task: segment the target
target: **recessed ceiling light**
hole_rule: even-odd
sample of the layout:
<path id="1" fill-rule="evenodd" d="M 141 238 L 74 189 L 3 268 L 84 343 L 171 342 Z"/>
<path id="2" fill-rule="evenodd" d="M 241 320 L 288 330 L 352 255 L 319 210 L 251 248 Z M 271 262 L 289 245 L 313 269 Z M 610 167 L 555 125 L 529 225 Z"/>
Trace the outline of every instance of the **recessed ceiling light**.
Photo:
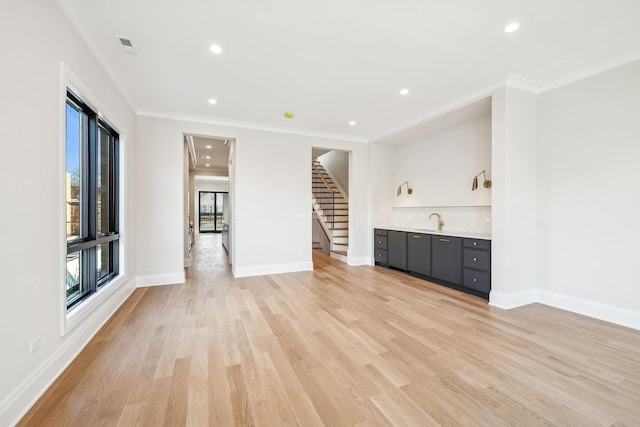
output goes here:
<path id="1" fill-rule="evenodd" d="M 515 31 L 519 28 L 519 23 L 517 22 L 511 22 L 505 26 L 504 31 L 507 33 L 511 33 Z"/>
<path id="2" fill-rule="evenodd" d="M 206 167 L 210 167 L 210 164 L 205 164 Z"/>
<path id="3" fill-rule="evenodd" d="M 207 149 L 211 149 L 213 147 L 211 145 L 207 145 L 205 146 Z"/>
<path id="4" fill-rule="evenodd" d="M 349 125 L 354 126 L 356 125 L 356 122 L 352 120 L 352 121 L 349 122 Z"/>
<path id="5" fill-rule="evenodd" d="M 405 88 L 403 89 L 401 89 L 400 92 L 401 95 L 407 95 L 409 92 L 409 90 Z"/>
<path id="6" fill-rule="evenodd" d="M 212 157 L 210 156 L 205 156 L 206 159 L 210 159 Z"/>
<path id="7" fill-rule="evenodd" d="M 295 115 L 294 113 L 290 112 L 285 112 L 284 115 L 285 118 L 290 119 L 294 117 Z"/>
<path id="8" fill-rule="evenodd" d="M 222 48 L 218 45 L 214 44 L 210 46 L 210 51 L 215 54 L 219 54 L 222 52 Z"/>
<path id="9" fill-rule="evenodd" d="M 209 99 L 208 102 L 209 104 L 213 105 L 217 104 L 217 101 L 214 99 Z"/>

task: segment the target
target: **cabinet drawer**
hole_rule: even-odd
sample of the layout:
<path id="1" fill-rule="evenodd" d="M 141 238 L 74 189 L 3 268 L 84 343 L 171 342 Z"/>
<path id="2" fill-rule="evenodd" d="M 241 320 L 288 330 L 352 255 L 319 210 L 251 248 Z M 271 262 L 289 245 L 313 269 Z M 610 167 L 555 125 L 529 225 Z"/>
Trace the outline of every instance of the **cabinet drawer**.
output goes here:
<path id="1" fill-rule="evenodd" d="M 463 286 L 480 292 L 489 293 L 491 288 L 490 273 L 484 271 L 480 271 L 466 268 L 465 267 L 463 275 Z"/>
<path id="2" fill-rule="evenodd" d="M 387 230 L 385 229 L 374 229 L 374 235 L 377 236 L 387 236 Z"/>
<path id="3" fill-rule="evenodd" d="M 473 248 L 477 249 L 490 250 L 491 246 L 491 242 L 490 240 L 480 239 L 475 239 L 465 238 L 464 241 L 464 247 L 467 248 Z"/>
<path id="4" fill-rule="evenodd" d="M 490 252 L 481 250 L 465 248 L 463 256 L 463 266 L 485 271 L 490 271 L 491 262 L 490 259 Z"/>
<path id="5" fill-rule="evenodd" d="M 383 249 L 376 248 L 374 252 L 374 254 L 375 262 L 383 264 L 387 264 L 388 262 L 387 255 L 387 251 Z"/>
<path id="6" fill-rule="evenodd" d="M 387 249 L 387 237 L 385 236 L 380 236 L 376 235 L 375 237 L 374 235 L 374 247 L 377 248 L 383 249 Z"/>

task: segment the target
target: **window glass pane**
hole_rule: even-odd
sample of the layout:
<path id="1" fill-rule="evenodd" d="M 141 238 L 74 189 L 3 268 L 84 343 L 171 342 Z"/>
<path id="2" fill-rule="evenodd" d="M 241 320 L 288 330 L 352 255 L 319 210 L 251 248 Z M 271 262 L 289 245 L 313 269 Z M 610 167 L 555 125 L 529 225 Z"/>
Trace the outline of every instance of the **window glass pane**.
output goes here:
<path id="1" fill-rule="evenodd" d="M 111 251 L 112 243 L 105 243 L 97 246 L 97 252 L 96 256 L 97 266 L 97 280 L 99 281 L 111 273 Z"/>
<path id="2" fill-rule="evenodd" d="M 97 203 L 97 224 L 98 228 L 97 232 L 99 236 L 113 231 L 110 226 L 110 206 L 111 202 L 110 193 L 111 190 L 110 185 L 111 180 L 110 171 L 110 157 L 112 153 L 112 135 L 105 129 L 99 126 L 98 130 L 97 169 L 97 187 L 96 191 Z"/>
<path id="3" fill-rule="evenodd" d="M 82 181 L 81 177 L 82 155 L 82 141 L 83 133 L 81 112 L 73 106 L 67 103 L 66 114 L 66 222 L 66 227 L 67 241 L 75 239 L 83 236 L 83 230 L 81 230 L 81 225 Z"/>
<path id="4" fill-rule="evenodd" d="M 66 288 L 67 302 L 68 304 L 79 297 L 83 294 L 82 271 L 81 252 L 74 252 L 67 255 L 66 264 Z"/>

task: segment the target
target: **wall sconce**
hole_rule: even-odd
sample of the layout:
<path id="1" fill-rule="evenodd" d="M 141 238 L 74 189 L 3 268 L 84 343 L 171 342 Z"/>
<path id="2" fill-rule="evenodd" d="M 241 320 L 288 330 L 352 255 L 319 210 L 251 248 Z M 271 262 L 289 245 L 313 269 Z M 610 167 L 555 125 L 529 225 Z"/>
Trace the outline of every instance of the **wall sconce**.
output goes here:
<path id="1" fill-rule="evenodd" d="M 484 188 L 491 188 L 492 186 L 492 182 L 491 180 L 487 180 L 485 170 L 483 170 L 483 171 L 476 175 L 473 180 L 472 187 L 472 191 L 475 191 L 478 187 L 478 177 L 483 174 L 484 180 L 483 184 Z"/>
<path id="2" fill-rule="evenodd" d="M 404 182 L 398 186 L 397 193 L 396 195 L 398 196 L 402 193 L 401 188 L 404 185 L 408 186 L 407 187 L 407 194 L 411 195 L 413 191 L 412 188 L 409 187 L 408 182 Z"/>

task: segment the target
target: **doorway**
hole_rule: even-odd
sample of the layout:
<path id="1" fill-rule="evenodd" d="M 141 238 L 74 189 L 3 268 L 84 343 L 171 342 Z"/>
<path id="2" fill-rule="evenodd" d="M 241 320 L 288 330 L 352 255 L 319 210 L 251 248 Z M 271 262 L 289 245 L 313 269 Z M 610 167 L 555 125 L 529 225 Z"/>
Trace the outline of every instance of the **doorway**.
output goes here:
<path id="1" fill-rule="evenodd" d="M 223 231 L 225 224 L 225 218 L 228 218 L 228 192 L 199 191 L 199 233 L 219 233 Z"/>

